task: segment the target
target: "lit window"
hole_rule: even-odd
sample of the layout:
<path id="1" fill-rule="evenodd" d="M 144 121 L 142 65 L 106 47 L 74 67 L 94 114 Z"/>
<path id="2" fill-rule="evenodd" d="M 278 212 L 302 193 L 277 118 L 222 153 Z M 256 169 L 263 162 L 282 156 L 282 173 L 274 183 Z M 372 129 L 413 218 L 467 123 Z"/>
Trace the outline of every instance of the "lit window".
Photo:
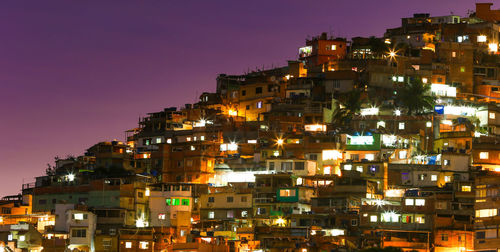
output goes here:
<path id="1" fill-rule="evenodd" d="M 395 83 L 397 81 L 397 77 L 395 76 L 393 76 L 392 79 Z"/>
<path id="2" fill-rule="evenodd" d="M 296 195 L 296 190 L 294 189 L 281 189 L 280 192 L 280 197 L 295 197 Z"/>
<path id="3" fill-rule="evenodd" d="M 377 122 L 377 128 L 383 127 L 384 129 L 386 127 L 386 123 L 384 121 L 381 121 Z"/>
<path id="4" fill-rule="evenodd" d="M 257 102 L 256 107 L 260 109 L 261 107 L 262 109 L 262 101 L 258 101 L 260 102 Z"/>
<path id="5" fill-rule="evenodd" d="M 443 165 L 446 166 L 450 166 L 451 163 L 450 160 L 445 159 L 443 162 Z"/>
<path id="6" fill-rule="evenodd" d="M 430 128 L 431 126 L 432 128 L 432 122 L 428 121 L 430 122 L 426 122 L 426 127 Z"/>
<path id="7" fill-rule="evenodd" d="M 487 152 L 480 152 L 479 156 L 481 160 L 482 159 L 488 159 L 489 157 L 489 153 Z"/>
<path id="8" fill-rule="evenodd" d="M 371 215 L 370 218 L 370 222 L 377 222 L 377 218 L 378 219 L 376 215 Z"/>
<path id="9" fill-rule="evenodd" d="M 125 242 L 125 248 L 132 248 L 132 242 Z"/>
<path id="10" fill-rule="evenodd" d="M 471 192 L 471 186 L 462 186 L 461 189 L 462 192 Z"/>
<path id="11" fill-rule="evenodd" d="M 476 217 L 490 217 L 497 216 L 498 210 L 499 209 L 479 209 L 481 210 L 476 210 Z"/>
<path id="12" fill-rule="evenodd" d="M 477 42 L 487 42 L 487 36 L 483 35 L 479 35 L 478 37 L 477 35 Z"/>
<path id="13" fill-rule="evenodd" d="M 226 214 L 226 217 L 229 218 L 234 218 L 234 211 L 232 210 L 228 210 Z"/>
<path id="14" fill-rule="evenodd" d="M 203 134 L 201 137 L 200 135 L 200 140 L 203 141 L 205 140 L 205 136 Z"/>
<path id="15" fill-rule="evenodd" d="M 431 175 L 431 181 L 437 181 L 438 176 L 436 175 Z"/>
<path id="16" fill-rule="evenodd" d="M 348 164 L 344 165 L 344 170 L 352 170 L 352 165 L 351 164 Z"/>
<path id="17" fill-rule="evenodd" d="M 248 217 L 248 211 L 242 211 L 241 213 L 241 217 Z"/>
<path id="18" fill-rule="evenodd" d="M 14 235 L 10 234 L 8 236 L 8 241 L 12 241 L 13 240 L 13 236 Z"/>
<path id="19" fill-rule="evenodd" d="M 186 141 L 190 142 L 188 141 L 191 141 L 191 137 L 187 137 L 186 140 Z"/>
<path id="20" fill-rule="evenodd" d="M 161 138 L 156 138 L 156 143 L 161 143 Z"/>
<path id="21" fill-rule="evenodd" d="M 190 146 L 190 150 L 193 151 L 195 150 L 195 147 L 194 146 Z"/>
<path id="22" fill-rule="evenodd" d="M 404 77 L 402 76 L 398 76 L 398 82 L 404 82 Z"/>
<path id="23" fill-rule="evenodd" d="M 415 222 L 421 224 L 425 224 L 425 219 L 424 215 L 419 215 L 421 216 L 415 216 Z"/>
<path id="24" fill-rule="evenodd" d="M 168 138 L 166 142 L 169 144 L 173 143 L 172 142 L 172 139 L 170 137 L 169 140 Z"/>
<path id="25" fill-rule="evenodd" d="M 414 199 L 405 199 L 405 205 L 408 206 L 413 206 L 414 204 Z"/>
<path id="26" fill-rule="evenodd" d="M 415 206 L 425 206 L 425 199 L 415 199 Z"/>
<path id="27" fill-rule="evenodd" d="M 166 214 L 158 214 L 158 219 L 163 220 L 167 219 L 166 218 Z"/>
<path id="28" fill-rule="evenodd" d="M 76 220 L 83 220 L 84 218 L 84 214 L 82 213 L 76 213 L 73 215 L 73 219 Z"/>
<path id="29" fill-rule="evenodd" d="M 197 136 L 194 136 L 193 140 L 196 141 L 197 141 Z"/>
<path id="30" fill-rule="evenodd" d="M 403 150 L 399 152 L 399 159 L 405 159 L 407 155 L 407 151 L 405 150 Z"/>
<path id="31" fill-rule="evenodd" d="M 494 112 L 490 112 L 489 114 L 489 118 L 491 119 L 495 119 L 495 113 Z"/>
<path id="32" fill-rule="evenodd" d="M 365 154 L 365 159 L 367 159 L 369 161 L 373 161 L 374 159 L 374 154 Z"/>
<path id="33" fill-rule="evenodd" d="M 447 182 L 451 182 L 451 176 L 444 176 L 444 181 Z"/>
<path id="34" fill-rule="evenodd" d="M 462 73 L 465 72 L 465 68 L 463 65 L 461 68 L 460 66 L 460 70 Z"/>
<path id="35" fill-rule="evenodd" d="M 425 85 L 428 81 L 428 79 L 426 78 L 422 78 L 422 81 Z"/>
<path id="36" fill-rule="evenodd" d="M 400 122 L 399 125 L 398 129 L 400 130 L 404 130 L 405 128 L 405 123 L 404 122 Z"/>
<path id="37" fill-rule="evenodd" d="M 214 219 L 215 215 L 213 211 L 210 211 L 208 214 L 208 218 L 210 219 Z"/>
<path id="38" fill-rule="evenodd" d="M 454 50 L 452 53 L 452 57 L 456 57 L 456 52 Z"/>
<path id="39" fill-rule="evenodd" d="M 148 249 L 149 245 L 149 242 L 143 241 L 142 240 L 139 244 L 139 248 L 142 249 Z"/>
<path id="40" fill-rule="evenodd" d="M 323 170 L 323 174 L 331 174 L 331 166 L 325 166 Z"/>
<path id="41" fill-rule="evenodd" d="M 357 171 L 362 173 L 363 171 L 363 166 L 356 166 L 356 169 Z"/>
<path id="42" fill-rule="evenodd" d="M 336 50 L 336 45 L 332 45 L 331 48 L 331 50 Z"/>
<path id="43" fill-rule="evenodd" d="M 26 236 L 23 235 L 19 236 L 19 241 L 25 241 L 25 237 Z"/>
<path id="44" fill-rule="evenodd" d="M 323 150 L 322 153 L 322 159 L 323 161 L 328 160 L 337 160 L 338 158 L 342 158 L 342 154 L 337 150 Z"/>

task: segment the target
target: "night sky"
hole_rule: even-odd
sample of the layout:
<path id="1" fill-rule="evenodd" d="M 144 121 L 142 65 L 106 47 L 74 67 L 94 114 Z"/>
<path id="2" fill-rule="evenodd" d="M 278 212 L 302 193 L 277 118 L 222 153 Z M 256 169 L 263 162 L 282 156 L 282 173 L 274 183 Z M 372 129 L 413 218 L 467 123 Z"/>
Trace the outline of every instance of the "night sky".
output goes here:
<path id="1" fill-rule="evenodd" d="M 473 0 L 397 0 L 259 1 L 174 1 L 170 0 L 120 1 L 48 1 L 3 1 L 0 6 L 0 134 L 2 142 L 0 146 L 0 196 L 19 193 L 22 182 L 33 182 L 35 177 L 43 174 L 47 163 L 52 163 L 54 156 L 79 155 L 96 142 L 116 139 L 123 140 L 125 130 L 136 127 L 139 117 L 172 106 L 194 103 L 203 91 L 215 91 L 215 79 L 218 73 L 240 74 L 250 69 L 283 65 L 297 57 L 298 47 L 304 44 L 306 37 L 325 32 L 348 38 L 355 36 L 382 36 L 386 28 L 393 28 L 400 25 L 400 18 L 423 12 L 436 16 L 454 13 L 462 16 L 476 7 Z"/>

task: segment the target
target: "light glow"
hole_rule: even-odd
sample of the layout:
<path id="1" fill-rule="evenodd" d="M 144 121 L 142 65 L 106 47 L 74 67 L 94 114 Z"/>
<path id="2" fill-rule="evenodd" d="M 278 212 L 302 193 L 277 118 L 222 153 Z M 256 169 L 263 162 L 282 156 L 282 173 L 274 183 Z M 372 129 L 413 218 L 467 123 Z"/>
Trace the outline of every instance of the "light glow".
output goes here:
<path id="1" fill-rule="evenodd" d="M 374 137 L 372 136 L 355 136 L 347 135 L 347 144 L 350 145 L 373 145 L 374 141 Z"/>
<path id="2" fill-rule="evenodd" d="M 492 43 L 488 44 L 489 51 L 495 53 L 499 52 L 498 51 L 498 44 L 496 43 Z"/>
<path id="3" fill-rule="evenodd" d="M 322 124 L 310 124 L 303 126 L 305 127 L 305 131 L 310 131 L 315 132 L 320 131 L 325 132 L 326 130 L 326 125 Z"/>
<path id="4" fill-rule="evenodd" d="M 370 107 L 372 108 L 367 108 L 361 109 L 361 112 L 360 112 L 362 116 L 373 115 L 378 115 L 379 112 L 379 108 L 375 107 Z"/>

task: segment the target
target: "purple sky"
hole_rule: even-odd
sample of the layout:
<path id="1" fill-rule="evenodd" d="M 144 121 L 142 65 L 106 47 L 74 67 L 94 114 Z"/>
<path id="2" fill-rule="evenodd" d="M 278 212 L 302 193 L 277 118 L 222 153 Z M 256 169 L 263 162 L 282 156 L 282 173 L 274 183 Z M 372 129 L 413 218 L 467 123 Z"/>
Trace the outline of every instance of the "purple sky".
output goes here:
<path id="1" fill-rule="evenodd" d="M 418 12 L 428 12 L 432 15 L 465 14 L 468 9 L 474 9 L 474 0 L 399 0 L 259 1 L 172 1 L 168 0 L 128 1 L 65 1 L 3 1 L 0 8 L 0 128 L 2 143 L 0 147 L 0 195 L 19 193 L 23 179 L 26 183 L 43 174 L 47 163 L 52 162 L 54 156 L 79 155 L 87 148 L 100 141 L 124 138 L 124 131 L 137 125 L 138 117 L 166 107 L 195 102 L 202 91 L 215 91 L 215 78 L 218 73 L 239 74 L 254 67 L 285 65 L 287 60 L 294 59 L 306 36 L 332 31 L 335 36 L 381 36 L 386 28 L 398 27 L 401 17 L 407 17 Z"/>

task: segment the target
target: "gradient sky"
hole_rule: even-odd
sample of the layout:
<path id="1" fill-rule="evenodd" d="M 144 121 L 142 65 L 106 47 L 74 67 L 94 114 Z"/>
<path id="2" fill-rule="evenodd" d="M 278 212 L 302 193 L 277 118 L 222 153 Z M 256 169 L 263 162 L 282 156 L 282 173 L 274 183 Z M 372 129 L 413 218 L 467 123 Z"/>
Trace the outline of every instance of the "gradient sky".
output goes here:
<path id="1" fill-rule="evenodd" d="M 0 196 L 19 193 L 22 182 L 33 182 L 35 176 L 42 176 L 47 165 L 56 156 L 79 155 L 96 142 L 115 139 L 123 140 L 125 130 L 135 127 L 140 116 L 169 107 L 195 102 L 202 91 L 215 91 L 215 79 L 218 73 L 239 74 L 249 69 L 283 65 L 297 57 L 297 48 L 304 44 L 305 38 L 325 31 L 344 37 L 382 35 L 386 28 L 394 28 L 400 24 L 400 18 L 410 16 L 414 13 L 426 12 L 436 16 L 454 14 L 465 15 L 468 9 L 475 9 L 473 0 L 354 0 L 306 1 L 285 0 L 219 1 L 128 0 L 104 1 L 100 0 L 84 1 L 65 1 L 3 1 L 0 5 L 0 132 L 2 143 L 0 147 Z"/>

